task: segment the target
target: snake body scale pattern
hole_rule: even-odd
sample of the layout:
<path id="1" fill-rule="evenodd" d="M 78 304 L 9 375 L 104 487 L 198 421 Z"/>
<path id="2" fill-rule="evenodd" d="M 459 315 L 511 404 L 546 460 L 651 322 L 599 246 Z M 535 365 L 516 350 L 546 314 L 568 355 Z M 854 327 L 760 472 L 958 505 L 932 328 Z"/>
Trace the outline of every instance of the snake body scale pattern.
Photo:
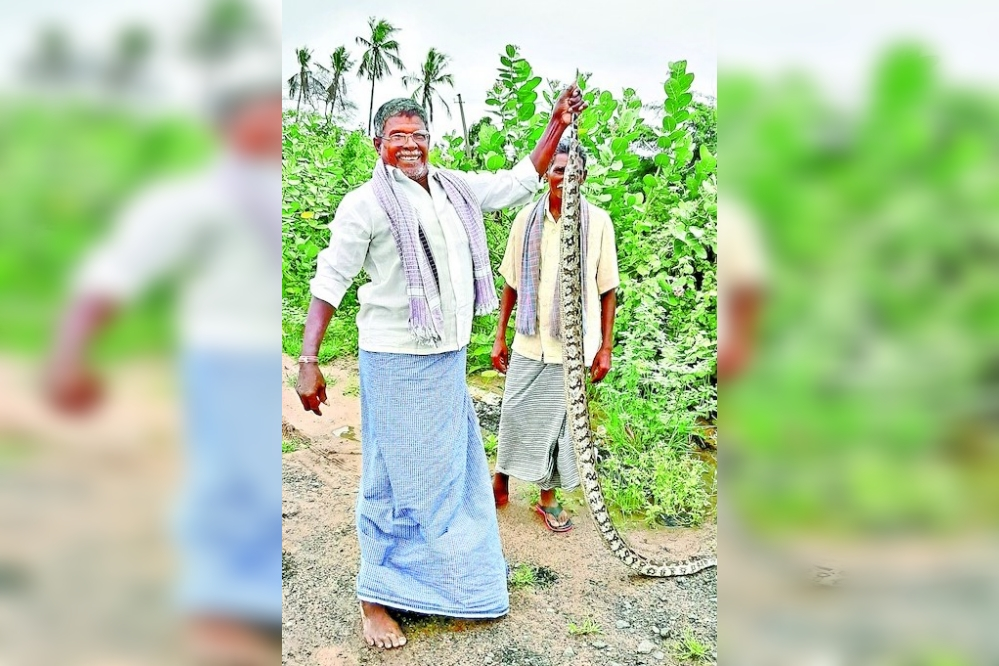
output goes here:
<path id="1" fill-rule="evenodd" d="M 580 179 L 583 166 L 577 154 L 578 138 L 578 116 L 574 114 L 572 124 L 566 129 L 570 142 L 568 160 L 563 182 L 560 253 L 560 291 L 563 356 L 568 428 L 574 445 L 581 484 L 590 511 L 604 543 L 615 556 L 634 571 L 648 577 L 673 577 L 690 575 L 717 564 L 716 557 L 701 557 L 678 563 L 665 563 L 654 561 L 634 551 L 618 532 L 614 526 L 604 500 L 596 469 L 597 449 L 591 433 L 588 404 L 586 396 L 582 320 L 580 225 Z"/>

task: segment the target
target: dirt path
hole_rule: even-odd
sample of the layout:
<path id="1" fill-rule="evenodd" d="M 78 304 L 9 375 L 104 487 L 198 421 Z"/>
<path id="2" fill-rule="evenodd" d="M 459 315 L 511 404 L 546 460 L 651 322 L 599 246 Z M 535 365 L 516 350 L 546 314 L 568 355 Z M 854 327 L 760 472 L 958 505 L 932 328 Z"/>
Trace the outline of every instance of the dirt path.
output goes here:
<path id="1" fill-rule="evenodd" d="M 716 572 L 713 568 L 688 578 L 650 579 L 635 576 L 605 549 L 578 494 L 567 503 L 577 528 L 565 535 L 548 533 L 529 509 L 529 487 L 511 479 L 511 503 L 498 512 L 504 554 L 513 568 L 525 574 L 526 584 L 512 587 L 510 616 L 497 621 L 463 622 L 440 618 L 403 618 L 410 643 L 400 651 L 369 650 L 361 640 L 354 587 L 359 555 L 354 523 L 354 506 L 360 471 L 360 418 L 356 361 L 340 362 L 325 370 L 330 404 L 321 417 L 303 411 L 292 386 L 297 369 L 293 359 L 285 358 L 284 413 L 287 440 L 296 442 L 300 449 L 283 455 L 284 604 L 283 663 L 290 666 L 358 666 L 362 664 L 404 664 L 408 666 L 492 665 L 515 666 L 678 664 L 687 662 L 677 643 L 686 636 L 707 649 L 701 663 L 715 663 L 717 616 Z M 672 561 L 715 550 L 715 525 L 698 530 L 670 529 L 628 531 L 627 536 L 638 551 Z"/>

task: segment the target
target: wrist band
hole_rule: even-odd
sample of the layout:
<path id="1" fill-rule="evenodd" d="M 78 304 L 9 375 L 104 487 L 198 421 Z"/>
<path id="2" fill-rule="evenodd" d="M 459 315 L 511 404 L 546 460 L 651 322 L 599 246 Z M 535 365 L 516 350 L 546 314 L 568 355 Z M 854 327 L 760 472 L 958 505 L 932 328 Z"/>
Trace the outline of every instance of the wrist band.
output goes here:
<path id="1" fill-rule="evenodd" d="M 299 357 L 298 362 L 299 364 L 306 363 L 317 363 L 318 365 L 319 360 L 319 356 L 308 356 L 304 355 Z"/>

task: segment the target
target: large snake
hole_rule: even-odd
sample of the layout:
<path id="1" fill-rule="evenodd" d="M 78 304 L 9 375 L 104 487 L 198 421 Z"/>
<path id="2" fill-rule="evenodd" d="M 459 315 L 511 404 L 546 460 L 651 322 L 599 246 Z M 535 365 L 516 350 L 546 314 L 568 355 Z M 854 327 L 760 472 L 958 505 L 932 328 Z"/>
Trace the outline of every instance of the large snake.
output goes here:
<path id="1" fill-rule="evenodd" d="M 686 576 L 717 564 L 716 557 L 701 557 L 682 562 L 668 564 L 655 561 L 635 552 L 616 530 L 606 506 L 596 470 L 597 450 L 591 434 L 588 405 L 586 394 L 582 321 L 583 306 L 581 288 L 580 211 L 580 179 L 583 166 L 578 155 L 578 116 L 574 114 L 571 126 L 567 128 L 570 144 L 563 186 L 561 221 L 560 290 L 563 360 L 567 413 L 567 424 L 575 449 L 578 470 L 584 494 L 595 523 L 606 545 L 614 555 L 632 569 L 645 576 L 656 577 Z"/>

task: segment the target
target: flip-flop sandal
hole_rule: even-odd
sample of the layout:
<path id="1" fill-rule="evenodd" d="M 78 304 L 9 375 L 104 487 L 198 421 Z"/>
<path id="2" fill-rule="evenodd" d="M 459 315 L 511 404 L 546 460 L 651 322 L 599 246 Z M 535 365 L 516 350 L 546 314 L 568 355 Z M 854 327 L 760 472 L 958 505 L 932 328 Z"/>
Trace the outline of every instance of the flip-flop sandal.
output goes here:
<path id="1" fill-rule="evenodd" d="M 553 523 L 553 520 L 557 518 L 564 510 L 561 506 L 551 507 L 544 507 L 539 503 L 534 506 L 534 511 L 540 515 L 543 519 L 546 527 L 551 531 L 557 533 L 569 532 L 573 527 L 571 519 L 567 521 L 564 525 L 559 526 Z"/>

